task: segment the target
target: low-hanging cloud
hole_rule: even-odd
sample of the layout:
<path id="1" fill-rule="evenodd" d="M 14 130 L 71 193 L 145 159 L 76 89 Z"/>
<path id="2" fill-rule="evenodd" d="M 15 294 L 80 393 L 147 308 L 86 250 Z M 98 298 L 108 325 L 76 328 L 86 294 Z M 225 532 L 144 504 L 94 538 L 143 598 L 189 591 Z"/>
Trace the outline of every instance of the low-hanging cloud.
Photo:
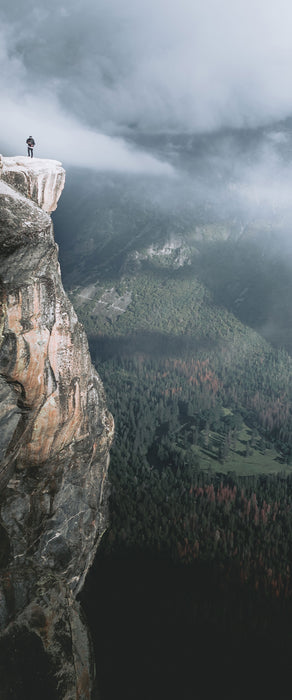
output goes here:
<path id="1" fill-rule="evenodd" d="M 292 94 L 290 88 L 292 53 L 291 30 L 292 9 L 289 0 L 203 0 L 182 0 L 171 3 L 160 0 L 85 0 L 81 3 L 76 0 L 52 1 L 49 7 L 44 0 L 38 0 L 37 5 L 30 0 L 15 0 L 0 11 L 9 36 L 9 57 L 12 62 L 18 62 L 24 72 L 25 87 L 30 95 L 47 86 L 63 106 L 82 122 L 93 128 L 109 133 L 130 127 L 155 131 L 172 130 L 209 131 L 224 127 L 252 126 L 287 117 L 292 111 Z"/>
<path id="2" fill-rule="evenodd" d="M 213 132 L 226 128 L 258 127 L 285 119 L 292 114 L 292 93 L 290 89 L 290 77 L 292 61 L 291 23 L 292 9 L 289 0 L 203 0 L 176 0 L 170 3 L 165 0 L 85 0 L 51 0 L 49 7 L 45 0 L 15 0 L 0 8 L 0 54 L 1 126 L 0 149 L 4 152 L 19 152 L 27 135 L 32 133 L 38 144 L 37 155 L 58 158 L 68 164 L 85 165 L 99 169 L 160 174 L 171 174 L 171 168 L 159 154 L 149 155 L 129 144 L 134 133 L 141 132 L 163 133 L 187 132 L 192 133 Z"/>
<path id="3" fill-rule="evenodd" d="M 69 115 L 65 114 L 53 98 L 46 97 L 40 102 L 34 97 L 22 104 L 21 114 L 16 101 L 10 98 L 2 98 L 0 117 L 0 128 L 2 134 L 7 132 L 7 121 L 10 131 L 7 142 L 3 137 L 1 149 L 3 155 L 26 153 L 25 141 L 28 135 L 32 133 L 36 141 L 35 156 L 42 158 L 49 158 L 61 160 L 66 166 L 81 166 L 98 170 L 143 174 L 155 176 L 163 175 L 169 177 L 174 175 L 173 168 L 168 164 L 140 150 L 133 148 L 120 138 L 114 138 L 98 132 L 83 125 Z"/>
<path id="4" fill-rule="evenodd" d="M 37 83 L 37 90 L 33 79 L 20 57 L 9 53 L 9 40 L 13 39 L 13 30 L 9 25 L 0 36 L 0 61 L 2 68 L 0 79 L 1 107 L 0 114 L 0 151 L 4 155 L 27 153 L 25 142 L 28 135 L 32 133 L 37 141 L 35 155 L 39 157 L 58 159 L 63 161 L 65 165 L 82 166 L 104 171 L 111 170 L 117 172 L 145 174 L 155 176 L 172 176 L 174 171 L 171 165 L 134 147 L 123 139 L 111 136 L 100 132 L 79 120 L 71 109 L 65 110 L 50 83 Z"/>

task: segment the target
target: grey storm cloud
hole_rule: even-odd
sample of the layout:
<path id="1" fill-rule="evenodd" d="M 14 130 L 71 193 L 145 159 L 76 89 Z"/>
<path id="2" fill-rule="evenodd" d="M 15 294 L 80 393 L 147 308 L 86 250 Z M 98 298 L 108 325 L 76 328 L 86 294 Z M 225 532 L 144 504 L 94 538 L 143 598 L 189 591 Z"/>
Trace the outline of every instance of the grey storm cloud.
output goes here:
<path id="1" fill-rule="evenodd" d="M 133 131 L 209 133 L 225 127 L 253 127 L 284 119 L 292 113 L 292 93 L 290 89 L 292 56 L 291 28 L 292 8 L 289 0 L 177 0 L 171 2 L 164 0 L 80 0 L 51 0 L 49 5 L 45 0 L 7 3 L 0 0 L 1 128 L 1 149 L 19 151 L 25 133 L 33 133 L 45 152 L 37 155 L 61 158 L 68 162 L 124 171 L 164 174 L 171 173 L 170 165 L 129 145 L 129 136 Z"/>

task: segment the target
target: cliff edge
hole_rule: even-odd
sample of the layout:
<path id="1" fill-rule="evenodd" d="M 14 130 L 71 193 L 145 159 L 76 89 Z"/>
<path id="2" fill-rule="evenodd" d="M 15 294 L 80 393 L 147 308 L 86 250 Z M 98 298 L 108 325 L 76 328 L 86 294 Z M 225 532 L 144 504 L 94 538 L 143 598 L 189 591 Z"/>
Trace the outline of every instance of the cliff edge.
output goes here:
<path id="1" fill-rule="evenodd" d="M 65 172 L 59 161 L 36 158 L 30 158 L 22 156 L 8 157 L 4 157 L 0 156 L 0 176 L 2 180 L 16 188 L 21 193 L 39 205 L 44 211 L 49 213 L 55 210 L 60 196 L 65 184 Z"/>
<path id="2" fill-rule="evenodd" d="M 51 699 L 90 698 L 92 682 L 90 644 L 76 597 L 81 588 L 106 525 L 106 500 L 109 450 L 113 434 L 113 419 L 107 410 L 101 381 L 91 363 L 86 335 L 62 286 L 58 257 L 58 249 L 54 239 L 52 222 L 48 212 L 55 210 L 65 182 L 65 172 L 59 162 L 22 157 L 0 158 L 0 461 L 0 628 L 1 632 L 0 651 L 1 700 L 38 696 Z M 31 661 L 28 649 L 34 649 L 47 682 L 45 690 L 36 671 L 36 660 Z M 17 660 L 24 655 L 27 661 L 21 672 Z M 15 694 L 11 692 L 11 678 L 16 689 Z"/>

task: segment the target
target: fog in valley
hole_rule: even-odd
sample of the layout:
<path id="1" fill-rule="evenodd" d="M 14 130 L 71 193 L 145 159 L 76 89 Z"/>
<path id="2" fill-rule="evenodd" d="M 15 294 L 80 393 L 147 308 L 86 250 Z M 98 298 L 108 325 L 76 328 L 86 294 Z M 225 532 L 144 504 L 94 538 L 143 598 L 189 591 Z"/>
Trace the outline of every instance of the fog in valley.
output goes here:
<path id="1" fill-rule="evenodd" d="M 290 126 L 287 122 L 262 129 L 244 130 L 222 130 L 218 133 L 205 135 L 174 134 L 170 135 L 135 134 L 135 147 L 160 162 L 168 163 L 172 171 L 171 175 L 100 173 L 89 169 L 68 168 L 66 187 L 54 217 L 56 237 L 59 242 L 64 281 L 69 289 L 78 283 L 86 286 L 105 276 L 123 275 L 129 256 L 153 246 L 157 252 L 165 246 L 187 249 L 188 263 L 208 247 L 211 258 L 204 281 L 213 291 L 217 299 L 277 346 L 283 345 L 291 351 L 291 321 L 290 300 L 292 292 L 290 277 L 292 261 L 292 210 L 290 192 L 292 169 L 290 153 L 292 144 Z M 80 253 L 83 259 L 82 270 L 80 264 Z M 76 274 L 76 260 L 79 266 Z"/>

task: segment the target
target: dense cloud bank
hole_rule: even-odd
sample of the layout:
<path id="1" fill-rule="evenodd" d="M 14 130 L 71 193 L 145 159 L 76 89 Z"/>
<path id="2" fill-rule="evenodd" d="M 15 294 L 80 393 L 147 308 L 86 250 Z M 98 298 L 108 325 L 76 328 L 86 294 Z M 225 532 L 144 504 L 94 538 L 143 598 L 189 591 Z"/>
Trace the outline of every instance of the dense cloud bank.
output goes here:
<path id="1" fill-rule="evenodd" d="M 42 0 L 6 4 L 1 0 L 0 12 L 1 30 L 1 114 L 0 118 L 1 134 L 0 148 L 7 154 L 12 151 L 19 152 L 23 147 L 24 136 L 33 133 L 38 144 L 38 156 L 60 157 L 66 163 L 120 171 L 169 174 L 170 170 L 166 163 L 128 144 L 133 131 L 209 133 L 224 128 L 254 127 L 287 118 L 292 111 L 292 95 L 289 89 L 292 54 L 291 33 L 292 10 L 288 0 L 253 0 L 232 2 L 228 0 L 181 0 L 170 4 L 164 0 L 98 0 L 86 0 L 81 4 L 75 0 L 52 1 L 49 6 Z"/>

